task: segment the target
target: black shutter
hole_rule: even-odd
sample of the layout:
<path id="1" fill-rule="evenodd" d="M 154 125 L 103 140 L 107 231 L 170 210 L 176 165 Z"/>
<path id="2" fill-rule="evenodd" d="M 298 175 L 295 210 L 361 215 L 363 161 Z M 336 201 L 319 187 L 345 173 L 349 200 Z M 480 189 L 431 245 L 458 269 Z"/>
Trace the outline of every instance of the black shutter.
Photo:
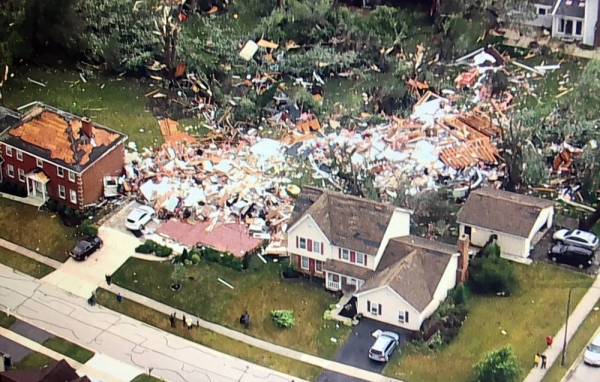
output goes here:
<path id="1" fill-rule="evenodd" d="M 371 309 L 371 305 L 370 301 L 367 301 L 367 310 L 370 314 Z"/>
<path id="2" fill-rule="evenodd" d="M 407 311 L 405 311 L 405 323 L 408 323 L 409 321 L 409 312 Z"/>
<path id="3" fill-rule="evenodd" d="M 378 314 L 381 315 L 382 313 L 382 305 L 380 304 L 378 304 Z"/>

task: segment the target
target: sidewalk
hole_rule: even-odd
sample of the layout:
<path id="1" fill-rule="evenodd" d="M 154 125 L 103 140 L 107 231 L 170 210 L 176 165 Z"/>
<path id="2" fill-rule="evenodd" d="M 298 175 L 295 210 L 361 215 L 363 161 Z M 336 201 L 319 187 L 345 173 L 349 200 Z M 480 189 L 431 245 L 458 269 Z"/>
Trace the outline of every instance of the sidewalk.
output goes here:
<path id="1" fill-rule="evenodd" d="M 584 296 L 576 307 L 571 313 L 568 320 L 567 345 L 580 326 L 594 307 L 597 302 L 600 298 L 600 276 L 598 276 L 592 286 Z M 541 382 L 548 371 L 555 362 L 561 362 L 562 347 L 565 333 L 565 326 L 563 325 L 559 331 L 554 337 L 554 342 L 552 346 L 547 348 L 544 352 L 547 357 L 547 369 L 533 368 L 524 380 L 524 382 Z"/>
<path id="2" fill-rule="evenodd" d="M 12 251 L 23 255 L 46 265 L 52 268 L 57 269 L 63 264 L 60 262 L 42 255 L 13 243 L 6 240 L 0 238 L 0 246 Z"/>

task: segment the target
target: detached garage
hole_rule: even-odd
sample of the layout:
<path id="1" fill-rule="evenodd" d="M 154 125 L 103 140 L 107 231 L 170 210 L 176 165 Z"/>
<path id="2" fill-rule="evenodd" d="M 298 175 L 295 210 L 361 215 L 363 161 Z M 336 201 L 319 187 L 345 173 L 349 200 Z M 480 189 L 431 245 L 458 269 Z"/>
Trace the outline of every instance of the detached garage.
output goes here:
<path id="1" fill-rule="evenodd" d="M 531 247 L 537 243 L 552 225 L 554 210 L 554 202 L 550 200 L 488 188 L 482 188 L 471 192 L 465 204 L 457 215 L 457 222 L 460 226 L 460 235 L 465 234 L 469 236 L 474 246 L 483 247 L 491 240 L 496 239 L 502 251 L 502 257 L 521 262 L 528 262 Z"/>

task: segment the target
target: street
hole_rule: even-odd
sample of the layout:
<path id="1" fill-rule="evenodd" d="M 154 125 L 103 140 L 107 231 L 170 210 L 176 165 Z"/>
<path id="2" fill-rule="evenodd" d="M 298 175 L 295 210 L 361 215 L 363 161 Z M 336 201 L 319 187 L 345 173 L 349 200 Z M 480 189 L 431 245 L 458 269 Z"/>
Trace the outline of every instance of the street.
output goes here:
<path id="1" fill-rule="evenodd" d="M 97 305 L 93 307 L 88 305 L 86 299 L 76 296 L 54 286 L 15 272 L 10 268 L 0 265 L 0 307 L 3 311 L 8 308 L 18 316 L 32 324 L 77 344 L 82 344 L 95 351 L 145 370 L 153 367 L 153 375 L 164 378 L 172 382 L 266 382 L 300 381 L 299 379 L 223 354 L 149 326 L 138 321 Z"/>
<path id="2" fill-rule="evenodd" d="M 600 381 L 600 367 L 595 367 L 589 366 L 584 363 L 582 358 L 578 358 L 577 363 L 565 377 L 565 382 L 585 382 Z"/>

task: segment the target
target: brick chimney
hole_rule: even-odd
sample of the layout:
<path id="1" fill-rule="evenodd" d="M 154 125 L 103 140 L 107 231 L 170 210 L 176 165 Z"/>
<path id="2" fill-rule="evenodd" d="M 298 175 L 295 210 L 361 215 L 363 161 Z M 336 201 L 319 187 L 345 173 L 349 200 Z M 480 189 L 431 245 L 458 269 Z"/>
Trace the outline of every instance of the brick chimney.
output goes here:
<path id="1" fill-rule="evenodd" d="M 90 139 L 94 138 L 94 133 L 93 124 L 91 119 L 87 117 L 83 117 L 82 119 L 81 117 L 82 129 L 81 127 L 83 134 L 85 134 Z"/>
<path id="2" fill-rule="evenodd" d="M 469 235 L 463 234 L 457 239 L 457 245 L 459 254 L 457 271 L 456 278 L 456 285 L 461 284 L 467 281 L 468 275 L 469 256 L 470 240 Z"/>

